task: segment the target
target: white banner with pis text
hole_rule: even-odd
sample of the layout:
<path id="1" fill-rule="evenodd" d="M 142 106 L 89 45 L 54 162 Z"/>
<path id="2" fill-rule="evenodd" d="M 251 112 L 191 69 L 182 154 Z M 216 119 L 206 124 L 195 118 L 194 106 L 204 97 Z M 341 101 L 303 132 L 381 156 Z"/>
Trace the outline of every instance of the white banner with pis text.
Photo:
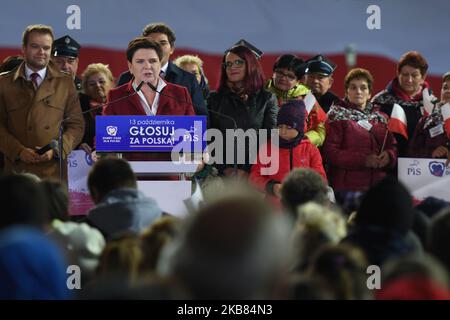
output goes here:
<path id="1" fill-rule="evenodd" d="M 433 159 L 411 158 L 398 158 L 398 178 L 408 189 L 416 200 L 421 201 L 430 196 L 450 202 L 450 166 L 446 167 L 445 166 L 446 159 Z"/>

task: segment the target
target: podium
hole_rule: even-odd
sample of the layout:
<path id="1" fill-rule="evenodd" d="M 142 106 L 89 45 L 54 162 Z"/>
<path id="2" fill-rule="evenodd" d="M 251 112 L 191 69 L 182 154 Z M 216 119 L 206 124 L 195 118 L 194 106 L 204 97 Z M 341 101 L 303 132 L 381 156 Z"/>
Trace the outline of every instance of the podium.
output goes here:
<path id="1" fill-rule="evenodd" d="M 182 160 L 169 161 L 172 151 L 177 155 L 185 153 L 190 154 L 202 154 L 203 150 L 206 145 L 202 138 L 206 127 L 206 116 L 97 116 L 96 121 L 96 142 L 97 152 L 104 155 L 113 154 L 120 158 L 126 159 L 135 173 L 138 181 L 138 189 L 148 196 L 156 200 L 163 211 L 175 216 L 182 217 L 189 213 L 183 201 L 190 198 L 192 193 L 192 184 L 186 175 L 195 173 L 198 163 L 194 161 L 187 162 Z M 176 148 L 182 145 L 182 151 Z"/>
<path id="2" fill-rule="evenodd" d="M 186 180 L 186 174 L 193 174 L 196 170 L 197 164 L 178 164 L 167 161 L 130 161 L 129 163 L 138 178 L 138 189 L 148 196 L 154 198 L 158 203 L 161 209 L 165 212 L 180 217 L 186 216 L 188 212 L 183 201 L 191 197 L 192 183 L 190 180 Z M 165 176 L 169 174 L 174 175 L 178 175 L 179 180 L 151 180 L 151 178 Z"/>

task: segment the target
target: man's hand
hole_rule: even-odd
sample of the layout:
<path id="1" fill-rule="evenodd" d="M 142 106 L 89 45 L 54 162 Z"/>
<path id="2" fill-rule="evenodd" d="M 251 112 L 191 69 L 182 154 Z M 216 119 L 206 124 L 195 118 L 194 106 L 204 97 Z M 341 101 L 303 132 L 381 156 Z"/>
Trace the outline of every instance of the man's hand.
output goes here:
<path id="1" fill-rule="evenodd" d="M 90 154 L 90 155 L 93 162 L 97 162 L 99 160 L 99 156 L 97 154 L 95 150 Z"/>
<path id="2" fill-rule="evenodd" d="M 387 151 L 383 151 L 378 157 L 378 166 L 379 168 L 383 168 L 385 167 L 389 164 L 390 160 L 390 156 L 388 152 Z"/>
<path id="3" fill-rule="evenodd" d="M 92 152 L 92 148 L 86 143 L 82 143 L 79 148 L 79 149 L 83 150 L 88 154 L 90 154 Z"/>
<path id="4" fill-rule="evenodd" d="M 42 162 L 47 162 L 53 159 L 54 155 L 54 150 L 52 149 L 39 156 L 39 157 L 37 162 L 41 163 Z"/>
<path id="5" fill-rule="evenodd" d="M 448 157 L 449 151 L 446 147 L 442 146 L 440 146 L 433 150 L 431 157 L 432 155 L 432 158 L 441 158 Z"/>
<path id="6" fill-rule="evenodd" d="M 20 160 L 26 163 L 38 163 L 39 161 L 40 155 L 39 155 L 33 150 L 29 148 L 25 148 L 20 152 L 19 156 Z"/>

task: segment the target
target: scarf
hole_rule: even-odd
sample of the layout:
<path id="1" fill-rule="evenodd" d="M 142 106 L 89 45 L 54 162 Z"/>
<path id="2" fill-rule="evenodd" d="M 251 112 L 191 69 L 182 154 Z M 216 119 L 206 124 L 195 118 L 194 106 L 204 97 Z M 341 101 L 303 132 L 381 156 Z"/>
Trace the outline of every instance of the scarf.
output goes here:
<path id="1" fill-rule="evenodd" d="M 422 101 L 422 92 L 424 88 L 428 88 L 430 86 L 425 81 L 419 93 L 412 97 L 411 97 L 406 93 L 403 90 L 400 85 L 397 76 L 392 82 L 391 89 L 394 94 L 402 100 L 406 102 L 413 102 Z"/>
<path id="2" fill-rule="evenodd" d="M 300 144 L 303 139 L 304 135 L 304 134 L 299 132 L 299 133 L 295 138 L 290 140 L 286 140 L 280 137 L 279 140 L 279 144 L 280 148 L 289 149 L 296 147 L 299 143 Z"/>
<path id="3" fill-rule="evenodd" d="M 444 123 L 441 107 L 442 106 L 438 103 L 434 103 L 434 105 L 433 110 L 431 114 L 425 118 L 424 123 L 424 129 L 431 128 Z"/>
<path id="4" fill-rule="evenodd" d="M 100 103 L 91 98 L 90 97 L 89 103 L 89 107 L 91 110 L 92 111 L 87 114 L 91 114 L 90 115 L 93 120 L 98 115 L 102 115 L 103 108 L 98 108 L 103 104 L 101 103 Z M 96 109 L 97 108 L 99 109 Z"/>
<path id="5" fill-rule="evenodd" d="M 422 90 L 426 88 L 431 96 L 432 93 L 427 82 L 424 82 L 421 93 L 420 92 L 412 98 L 405 93 L 401 88 L 398 82 L 398 78 L 394 78 L 387 86 L 386 90 L 374 97 L 372 102 L 377 104 L 384 105 L 390 105 L 397 104 L 405 108 L 414 108 L 419 109 L 422 116 L 424 115 L 423 100 Z"/>
<path id="6" fill-rule="evenodd" d="M 327 115 L 330 122 L 344 120 L 353 121 L 357 122 L 361 120 L 365 120 L 369 122 L 380 122 L 386 124 L 388 120 L 381 114 L 376 106 L 369 102 L 367 103 L 365 108 L 361 109 L 356 105 L 351 103 L 346 99 L 337 105 L 333 105 L 330 109 Z"/>

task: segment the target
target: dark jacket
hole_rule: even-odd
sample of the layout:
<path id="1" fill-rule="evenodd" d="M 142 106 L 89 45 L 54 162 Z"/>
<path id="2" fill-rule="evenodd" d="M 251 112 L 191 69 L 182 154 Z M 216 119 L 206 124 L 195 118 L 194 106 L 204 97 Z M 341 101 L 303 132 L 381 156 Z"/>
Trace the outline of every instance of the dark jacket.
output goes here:
<path id="1" fill-rule="evenodd" d="M 339 97 L 330 91 L 328 91 L 323 95 L 318 98 L 317 101 L 324 111 L 326 113 L 327 113 L 332 105 L 337 103 L 340 101 Z"/>
<path id="2" fill-rule="evenodd" d="M 450 139 L 444 129 L 442 121 L 442 116 L 439 112 L 433 113 L 433 114 L 427 117 L 422 117 L 418 123 L 415 130 L 414 134 L 409 145 L 408 156 L 415 158 L 432 158 L 432 152 L 437 148 L 441 146 L 445 147 L 450 148 Z M 440 125 L 442 125 L 442 132 L 435 136 L 431 136 L 430 130 Z"/>
<path id="3" fill-rule="evenodd" d="M 249 129 L 272 129 L 276 127 L 278 108 L 276 96 L 263 88 L 254 95 L 249 97 L 245 102 L 228 88 L 225 88 L 218 92 L 212 92 L 207 101 L 208 109 L 218 112 L 225 116 L 222 116 L 212 112 L 209 113 L 208 122 L 208 127 L 217 129 L 221 131 L 224 139 L 223 148 L 223 159 L 226 163 L 226 148 L 228 144 L 232 145 L 233 141 L 227 141 L 226 136 L 226 129 L 234 129 L 234 122 L 226 116 L 235 120 L 237 128 L 245 131 Z M 248 143 L 246 143 L 245 150 L 245 164 L 238 165 L 238 168 L 249 172 L 251 162 Z M 226 167 L 233 167 L 233 162 L 226 164 L 216 166 L 221 174 Z"/>
<path id="4" fill-rule="evenodd" d="M 95 115 L 102 115 L 102 108 L 91 112 L 87 112 L 87 111 L 91 109 L 90 104 L 91 98 L 85 94 L 79 93 L 80 104 L 82 112 L 86 112 L 83 115 L 85 123 L 85 128 L 83 138 L 81 143 L 85 143 L 92 147 L 96 144 L 94 142 L 95 136 Z"/>
<path id="5" fill-rule="evenodd" d="M 412 138 L 416 127 L 420 119 L 423 115 L 423 108 L 422 93 L 407 101 L 400 95 L 406 95 L 401 93 L 401 90 L 396 77 L 394 80 L 389 83 L 386 89 L 373 97 L 372 102 L 380 106 L 380 110 L 385 113 L 390 117 L 394 103 L 398 104 L 404 111 L 407 119 L 407 131 L 409 139 Z M 398 144 L 398 157 L 408 157 L 408 147 L 409 141 L 400 134 L 394 133 L 396 139 Z M 424 83 L 424 87 L 428 87 L 428 85 Z"/>
<path id="6" fill-rule="evenodd" d="M 416 253 L 421 253 L 423 248 L 417 236 L 412 231 L 405 234 L 391 230 L 386 229 L 375 226 L 360 226 L 350 231 L 347 237 L 342 240 L 342 243 L 347 243 L 362 248 L 368 259 L 370 264 L 381 266 L 389 260 Z"/>
<path id="7" fill-rule="evenodd" d="M 164 78 L 165 81 L 185 87 L 186 87 L 190 94 L 193 105 L 194 110 L 196 115 L 207 115 L 207 111 L 202 91 L 194 75 L 178 67 L 170 61 Z M 129 82 L 133 78 L 130 72 L 126 71 L 120 75 L 118 82 L 118 86 L 122 85 Z"/>

